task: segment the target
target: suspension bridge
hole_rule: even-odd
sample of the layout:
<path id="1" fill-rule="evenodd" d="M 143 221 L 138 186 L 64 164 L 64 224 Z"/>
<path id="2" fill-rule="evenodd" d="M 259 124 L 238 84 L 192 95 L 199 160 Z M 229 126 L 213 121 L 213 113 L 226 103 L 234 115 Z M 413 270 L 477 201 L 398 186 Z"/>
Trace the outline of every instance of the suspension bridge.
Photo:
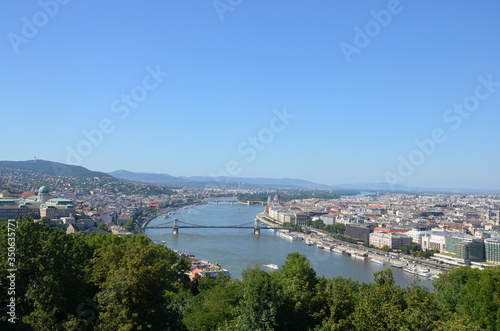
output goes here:
<path id="1" fill-rule="evenodd" d="M 201 225 L 184 222 L 174 218 L 173 221 L 158 225 L 154 226 L 148 226 L 147 229 L 172 229 L 172 234 L 178 234 L 180 228 L 196 228 L 205 229 L 209 228 L 232 229 L 253 229 L 255 234 L 260 234 L 260 230 L 278 230 L 282 229 L 286 230 L 290 230 L 289 228 L 269 226 L 260 226 L 259 220 L 255 219 L 252 226 L 252 222 L 250 222 L 238 225 Z"/>

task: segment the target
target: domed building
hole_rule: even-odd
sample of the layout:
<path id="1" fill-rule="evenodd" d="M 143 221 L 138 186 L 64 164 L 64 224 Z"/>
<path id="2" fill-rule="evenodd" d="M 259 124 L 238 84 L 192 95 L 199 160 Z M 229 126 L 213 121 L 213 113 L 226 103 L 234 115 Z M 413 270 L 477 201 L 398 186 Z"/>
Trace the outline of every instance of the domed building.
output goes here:
<path id="1" fill-rule="evenodd" d="M 42 205 L 50 199 L 50 189 L 45 186 L 41 186 L 38 191 L 38 203 L 39 201 Z"/>
<path id="2" fill-rule="evenodd" d="M 26 216 L 30 216 L 36 219 L 43 217 L 47 217 L 53 219 L 64 217 L 71 217 L 77 215 L 73 201 L 67 199 L 51 198 L 49 187 L 43 186 L 36 192 L 25 192 L 26 194 L 21 198 L 10 198 L 0 197 L 0 219 L 9 219 Z M 29 196 L 32 193 L 34 195 Z"/>

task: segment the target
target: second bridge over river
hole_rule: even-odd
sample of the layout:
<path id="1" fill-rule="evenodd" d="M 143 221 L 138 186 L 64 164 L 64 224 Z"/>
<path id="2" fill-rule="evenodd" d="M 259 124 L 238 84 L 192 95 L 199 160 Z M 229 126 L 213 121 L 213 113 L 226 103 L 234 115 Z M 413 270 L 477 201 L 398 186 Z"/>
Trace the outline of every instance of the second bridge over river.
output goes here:
<path id="1" fill-rule="evenodd" d="M 269 226 L 260 226 L 259 220 L 255 219 L 252 226 L 252 222 L 247 223 L 239 225 L 203 225 L 193 224 L 181 221 L 176 218 L 175 217 L 173 221 L 158 225 L 154 226 L 148 226 L 147 229 L 162 229 L 171 228 L 173 234 L 178 234 L 180 228 L 209 228 L 242 229 L 253 229 L 254 234 L 260 234 L 260 230 L 278 230 L 282 229 L 286 230 L 290 230 L 289 228 Z"/>

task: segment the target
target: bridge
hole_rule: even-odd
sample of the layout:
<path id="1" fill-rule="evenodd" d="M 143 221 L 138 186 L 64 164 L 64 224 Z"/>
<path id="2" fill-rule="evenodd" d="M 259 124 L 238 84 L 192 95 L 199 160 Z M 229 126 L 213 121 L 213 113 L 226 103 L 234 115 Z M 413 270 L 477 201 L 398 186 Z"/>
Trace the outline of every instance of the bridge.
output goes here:
<path id="1" fill-rule="evenodd" d="M 209 202 L 213 202 L 218 205 L 224 203 L 234 205 L 232 204 L 239 203 L 238 201 L 230 200 L 232 201 L 224 200 L 208 200 Z M 247 201 L 245 202 L 241 202 L 243 204 L 250 205 L 254 205 L 259 204 L 264 205 L 267 203 L 260 201 Z"/>
<path id="2" fill-rule="evenodd" d="M 147 229 L 164 229 L 171 228 L 173 234 L 177 235 L 180 228 L 212 228 L 235 229 L 253 229 L 255 234 L 260 234 L 260 230 L 280 230 L 278 229 L 290 230 L 289 228 L 269 226 L 260 226 L 258 219 L 255 219 L 252 226 L 250 226 L 251 222 L 239 225 L 198 225 L 180 221 L 175 217 L 173 221 L 162 224 L 155 226 L 148 226 Z"/>

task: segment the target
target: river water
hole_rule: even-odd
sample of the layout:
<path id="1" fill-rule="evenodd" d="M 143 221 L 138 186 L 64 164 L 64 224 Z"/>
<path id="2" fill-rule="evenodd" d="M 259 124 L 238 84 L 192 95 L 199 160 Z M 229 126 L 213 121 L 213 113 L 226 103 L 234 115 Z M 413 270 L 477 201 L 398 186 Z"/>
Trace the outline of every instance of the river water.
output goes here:
<path id="1" fill-rule="evenodd" d="M 146 228 L 145 232 L 154 241 L 158 243 L 165 241 L 165 245 L 169 248 L 195 255 L 197 258 L 219 264 L 230 272 L 232 277 L 241 279 L 241 273 L 245 268 L 258 266 L 266 271 L 262 264 L 276 264 L 280 266 L 285 262 L 288 253 L 297 252 L 307 257 L 318 276 L 324 276 L 328 278 L 339 277 L 348 278 L 361 282 L 371 283 L 375 272 L 391 268 L 397 285 L 404 286 L 414 283 L 432 289 L 432 281 L 422 277 L 405 272 L 401 269 L 366 261 L 359 260 L 339 254 L 322 250 L 314 246 L 308 246 L 302 241 L 291 241 L 278 237 L 273 230 L 261 230 L 261 235 L 253 235 L 253 229 L 201 229 L 179 228 L 179 235 L 172 235 L 172 228 L 160 229 L 150 229 Z M 249 206 L 237 203 L 229 204 L 235 199 L 219 199 L 220 203 L 212 202 L 206 204 L 180 209 L 166 219 L 159 217 L 151 221 L 147 226 L 158 226 L 166 224 L 171 227 L 172 218 L 179 218 L 179 226 L 186 225 L 181 222 L 199 225 L 241 225 L 252 226 L 256 215 L 264 210 L 262 205 Z"/>

